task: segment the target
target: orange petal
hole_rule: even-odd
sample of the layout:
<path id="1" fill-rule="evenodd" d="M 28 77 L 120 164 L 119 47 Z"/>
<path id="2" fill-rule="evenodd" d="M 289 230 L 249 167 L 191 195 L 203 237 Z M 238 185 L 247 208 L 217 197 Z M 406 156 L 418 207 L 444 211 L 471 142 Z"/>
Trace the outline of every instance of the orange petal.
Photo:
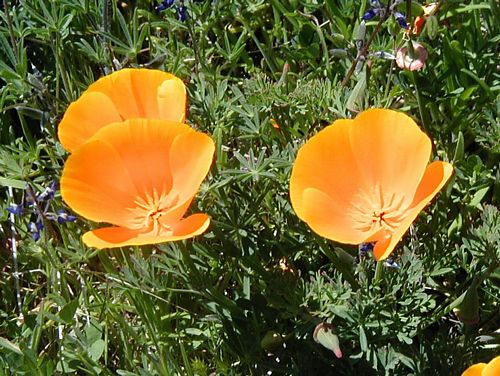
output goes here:
<path id="1" fill-rule="evenodd" d="M 172 227 L 172 232 L 155 235 L 150 232 L 146 233 L 139 231 L 121 227 L 108 227 L 95 230 L 85 233 L 82 238 L 85 244 L 90 247 L 94 247 L 99 249 L 139 245 L 155 244 L 185 239 L 193 237 L 202 234 L 208 227 L 210 223 L 210 217 L 203 213 L 199 213 L 190 216 L 180 221 Z"/>
<path id="2" fill-rule="evenodd" d="M 123 69 L 101 78 L 91 85 L 80 98 L 69 107 L 60 125 L 60 137 L 62 145 L 69 151 L 73 150 L 100 128 L 112 122 L 137 118 L 157 118 L 177 122 L 183 122 L 185 118 L 186 104 L 186 92 L 183 82 L 173 75 L 158 70 L 142 69 Z M 87 119 L 91 126 L 82 128 L 80 119 Z M 92 94 L 89 99 L 87 94 Z M 111 114 L 116 118 L 111 118 Z"/>
<path id="3" fill-rule="evenodd" d="M 405 217 L 398 228 L 392 234 L 389 238 L 385 238 L 376 242 L 374 249 L 374 255 L 377 260 L 384 260 L 392 253 L 397 244 L 420 213 L 429 203 L 441 189 L 452 175 L 453 171 L 453 166 L 446 162 L 437 161 L 430 164 L 427 168 L 414 196 L 413 202 L 410 208 L 405 215 Z"/>
<path id="4" fill-rule="evenodd" d="M 116 151 L 120 158 L 136 188 L 136 192 L 145 192 L 153 194 L 155 190 L 160 194 L 170 191 L 172 183 L 171 168 L 169 156 L 172 145 L 176 138 L 184 134 L 197 134 L 192 128 L 185 124 L 160 120 L 144 119 L 134 119 L 120 123 L 109 125 L 103 128 L 95 135 L 93 139 L 100 139 Z M 201 136 L 210 139 L 207 135 L 201 134 Z"/>
<path id="5" fill-rule="evenodd" d="M 174 76 L 171 76 L 171 78 L 162 82 L 162 83 L 157 89 L 157 96 L 159 116 L 160 118 L 174 121 L 183 122 L 185 121 L 186 108 L 187 104 L 186 97 L 186 89 L 184 84 L 181 80 Z"/>
<path id="6" fill-rule="evenodd" d="M 348 219 L 346 214 L 350 208 L 353 199 L 364 186 L 359 168 L 355 162 L 349 135 L 353 120 L 336 120 L 332 125 L 325 128 L 306 142 L 299 150 L 293 166 L 290 182 L 290 195 L 292 206 L 299 217 L 307 223 L 307 219 L 304 215 L 304 191 L 309 188 L 315 188 L 336 201 L 332 205 L 336 206 L 340 212 L 344 212 L 339 221 L 343 218 Z M 310 212 L 309 206 L 306 211 Z"/>
<path id="7" fill-rule="evenodd" d="M 391 110 L 381 109 L 370 109 L 359 114 L 354 121 L 354 125 L 351 129 L 351 143 L 358 166 L 366 183 L 369 187 L 380 186 L 384 197 L 388 202 L 393 195 L 404 200 L 400 207 L 408 207 L 412 201 L 417 187 L 422 178 L 431 154 L 431 142 L 427 135 L 423 133 L 412 119 L 403 113 Z"/>
<path id="8" fill-rule="evenodd" d="M 211 166 L 215 147 L 213 140 L 205 134 L 198 132 L 191 132 L 177 136 L 173 142 L 169 153 L 171 173 L 172 175 L 172 191 L 179 195 L 179 202 L 183 202 L 196 194 L 202 182 L 206 176 Z"/>
<path id="9" fill-rule="evenodd" d="M 482 376 L 482 372 L 486 365 L 485 363 L 478 363 L 471 366 L 464 371 L 461 376 Z"/>
<path id="10" fill-rule="evenodd" d="M 59 139 L 64 148 L 70 152 L 73 152 L 75 148 L 84 142 L 105 124 L 122 121 L 121 117 L 113 103 L 108 96 L 100 92 L 87 92 L 69 106 L 58 127 L 58 133 Z"/>
<path id="11" fill-rule="evenodd" d="M 177 204 L 169 209 L 168 212 L 164 212 L 160 219 L 160 223 L 164 225 L 171 225 L 171 223 L 176 223 L 181 220 L 184 215 L 188 209 L 191 203 L 194 198 L 194 195 L 183 201 L 178 200 Z"/>
<path id="12" fill-rule="evenodd" d="M 130 178 L 126 167 L 116 150 L 100 140 L 91 140 L 81 146 L 69 157 L 65 164 L 60 183 L 61 187 L 61 194 L 64 200 L 75 212 L 93 221 L 103 221 L 113 223 L 117 225 L 128 226 L 130 219 L 129 208 L 136 206 L 134 202 L 137 193 L 134 182 Z"/>
<path id="13" fill-rule="evenodd" d="M 337 200 L 331 199 L 333 198 L 318 189 L 312 188 L 306 188 L 303 192 L 301 200 L 301 218 L 310 226 L 313 231 L 322 236 L 329 239 L 344 243 L 353 244 L 358 244 L 364 241 L 367 236 L 367 232 L 359 230 L 359 225 L 352 216 L 346 216 L 344 207 L 337 206 Z"/>
<path id="14" fill-rule="evenodd" d="M 99 91 L 109 96 L 124 119 L 139 118 L 160 118 L 158 94 L 165 92 L 165 87 L 174 88 L 166 91 L 170 94 L 168 98 L 174 101 L 170 106 L 175 109 L 173 118 L 169 117 L 170 113 L 164 112 L 167 117 L 160 117 L 166 120 L 174 121 L 185 120 L 178 117 L 180 113 L 184 114 L 185 108 L 186 94 L 183 82 L 173 75 L 162 71 L 149 69 L 122 69 L 98 80 L 87 89 L 88 92 Z"/>
<path id="15" fill-rule="evenodd" d="M 489 362 L 483 370 L 481 376 L 499 376 L 500 374 L 500 356 L 497 356 Z"/>
<path id="16" fill-rule="evenodd" d="M 205 151 L 199 149 L 201 141 L 214 145 L 209 136 L 196 132 L 187 125 L 159 120 L 135 119 L 119 123 L 111 124 L 101 129 L 87 142 L 78 148 L 67 160 L 61 180 L 61 191 L 63 199 L 79 214 L 94 221 L 108 222 L 120 226 L 139 230 L 144 224 L 137 215 L 138 203 L 148 201 L 148 197 L 166 197 L 171 203 L 175 212 L 171 217 L 177 219 L 182 216 L 207 172 L 212 160 L 212 154 L 208 155 Z M 199 162 L 189 158 L 173 161 L 183 166 L 173 166 L 171 162 L 171 153 L 174 142 L 179 138 L 185 141 L 184 148 L 189 149 L 196 148 L 191 153 L 199 152 L 201 157 L 209 159 L 205 163 L 206 169 L 200 172 Z M 172 191 L 173 176 L 172 171 L 182 170 L 187 181 L 198 184 L 195 188 L 186 186 L 179 187 L 189 191 L 189 197 L 181 190 Z M 190 180 L 189 172 L 196 176 L 195 182 Z"/>

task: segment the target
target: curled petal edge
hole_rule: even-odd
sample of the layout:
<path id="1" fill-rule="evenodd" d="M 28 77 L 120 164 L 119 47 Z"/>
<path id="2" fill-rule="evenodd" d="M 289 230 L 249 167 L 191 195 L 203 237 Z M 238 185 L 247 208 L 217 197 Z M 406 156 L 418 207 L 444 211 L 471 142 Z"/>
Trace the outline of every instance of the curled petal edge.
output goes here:
<path id="1" fill-rule="evenodd" d="M 87 232 L 83 235 L 82 240 L 87 246 L 99 249 L 123 247 L 128 246 L 135 246 L 151 244 L 155 244 L 186 239 L 199 235 L 206 231 L 210 223 L 210 217 L 203 213 L 197 213 L 183 219 L 172 225 L 172 232 L 164 235 L 155 235 L 150 232 L 144 232 L 144 230 L 134 230 L 122 227 L 113 226 L 98 229 Z"/>
<path id="2" fill-rule="evenodd" d="M 453 167 L 450 163 L 439 161 L 435 161 L 428 166 L 418 187 L 412 204 L 399 228 L 391 234 L 385 233 L 383 238 L 377 240 L 373 251 L 376 261 L 385 260 L 393 251 L 410 226 L 415 220 L 420 213 L 438 193 L 450 178 L 453 172 Z M 367 239 L 367 242 L 376 240 L 375 239 Z"/>

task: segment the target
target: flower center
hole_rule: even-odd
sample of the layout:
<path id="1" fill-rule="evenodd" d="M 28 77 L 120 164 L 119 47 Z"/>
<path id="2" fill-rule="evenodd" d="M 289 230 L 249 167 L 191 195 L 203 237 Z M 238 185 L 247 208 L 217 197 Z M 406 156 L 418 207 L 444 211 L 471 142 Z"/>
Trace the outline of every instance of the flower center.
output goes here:
<path id="1" fill-rule="evenodd" d="M 154 236 L 172 234 L 172 228 L 165 220 L 171 208 L 172 208 L 178 203 L 178 195 L 165 193 L 160 194 L 155 188 L 152 194 L 146 193 L 144 197 L 138 197 L 134 202 L 137 206 L 130 210 L 134 213 L 133 227 L 137 229 L 144 229 L 152 232 Z"/>
<path id="2" fill-rule="evenodd" d="M 394 193 L 388 194 L 382 191 L 382 189 L 378 183 L 371 192 L 360 192 L 352 208 L 351 215 L 357 224 L 356 228 L 361 231 L 366 232 L 371 232 L 382 229 L 392 232 L 397 228 L 404 217 L 405 209 L 403 206 L 404 198 Z"/>
<path id="3" fill-rule="evenodd" d="M 385 212 L 378 212 L 374 211 L 373 214 L 372 219 L 372 223 L 375 223 L 379 225 L 379 226 L 383 226 L 383 222 L 385 224 L 387 224 L 384 219 Z"/>

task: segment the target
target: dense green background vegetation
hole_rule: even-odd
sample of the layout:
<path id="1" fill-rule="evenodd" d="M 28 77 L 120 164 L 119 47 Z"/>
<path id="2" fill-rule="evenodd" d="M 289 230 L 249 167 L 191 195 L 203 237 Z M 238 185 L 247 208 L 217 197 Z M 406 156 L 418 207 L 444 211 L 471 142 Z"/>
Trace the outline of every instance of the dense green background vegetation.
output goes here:
<path id="1" fill-rule="evenodd" d="M 370 5 L 367 0 L 279 0 L 263 1 L 229 0 L 187 2 L 187 20 L 180 22 L 175 7 L 159 13 L 153 1 L 61 0 L 3 1 L 0 16 L 0 375 L 88 374 L 93 375 L 249 374 L 308 375 L 457 375 L 473 362 L 490 360 L 499 350 L 499 251 L 500 247 L 499 178 L 499 6 L 497 1 L 445 1 L 420 35 L 412 36 L 430 52 L 425 69 L 419 72 L 400 71 L 393 62 L 369 55 L 362 69 L 341 85 L 356 55 L 355 41 L 361 18 Z M 44 207 L 9 220 L 8 206 L 25 201 L 58 179 L 66 156 L 56 137 L 57 124 L 68 105 L 95 79 L 123 67 L 157 68 L 179 75 L 188 85 L 189 123 L 214 136 L 217 147 L 215 163 L 192 208 L 209 214 L 213 220 L 209 231 L 196 239 L 157 246 L 106 251 L 85 248 L 79 236 L 93 225 L 83 219 L 62 225 L 46 219 L 39 241 L 35 241 L 27 227 Z M 434 142 L 434 155 L 455 165 L 455 174 L 448 186 L 417 220 L 393 256 L 401 269 L 385 267 L 382 279 L 374 281 L 375 262 L 372 257 L 358 257 L 358 249 L 320 239 L 293 213 L 288 196 L 288 179 L 298 146 L 325 125 L 370 107 L 397 108 L 414 117 Z M 380 25 L 368 52 L 391 52 L 406 44 L 404 32 L 392 17 Z M 313 328 L 322 321 L 335 325 L 344 357 L 339 359 L 312 339 Z M 19 296 L 16 300 L 16 266 L 10 237 L 16 238 Z M 58 193 L 48 209 L 49 213 L 65 207 Z M 367 37 L 377 29 L 378 17 L 367 23 Z M 466 324 L 457 318 L 456 307 L 473 322 Z M 414 3 L 408 22 L 423 11 Z"/>

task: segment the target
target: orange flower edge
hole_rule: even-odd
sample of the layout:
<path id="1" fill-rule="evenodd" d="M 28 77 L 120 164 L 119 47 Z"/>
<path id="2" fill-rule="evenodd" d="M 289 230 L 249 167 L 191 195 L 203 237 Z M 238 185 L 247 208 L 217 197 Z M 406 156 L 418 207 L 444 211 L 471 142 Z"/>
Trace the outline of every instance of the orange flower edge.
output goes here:
<path id="1" fill-rule="evenodd" d="M 496 376 L 500 375 L 500 356 L 497 356 L 488 363 L 489 364 L 483 363 L 478 363 L 471 366 L 464 371 L 461 376 Z"/>
<path id="2" fill-rule="evenodd" d="M 183 218 L 200 186 L 210 169 L 215 148 L 213 141 L 209 136 L 194 130 L 185 124 L 161 120 L 133 119 L 103 127 L 70 155 L 65 165 L 61 179 L 61 194 L 66 203 L 79 215 L 96 222 L 108 222 L 115 226 L 90 231 L 83 236 L 85 244 L 98 248 L 105 248 L 158 243 L 189 238 L 205 231 L 211 221 L 207 215 L 200 213 Z"/>
<path id="3" fill-rule="evenodd" d="M 58 132 L 59 140 L 65 149 L 72 152 L 101 128 L 110 123 L 137 118 L 148 118 L 161 119 L 184 123 L 186 110 L 186 89 L 182 81 L 174 75 L 159 70 L 141 69 L 123 69 L 99 79 L 94 83 L 74 102 L 69 106 L 59 125 Z"/>
<path id="4" fill-rule="evenodd" d="M 431 149 L 430 139 L 421 131 L 412 119 L 400 112 L 382 109 L 372 109 L 361 113 L 353 120 L 338 120 L 315 135 L 301 147 L 293 167 L 290 182 L 290 196 L 292 205 L 297 215 L 309 225 L 314 232 L 326 238 L 343 243 L 352 244 L 375 242 L 374 255 L 377 260 L 383 260 L 389 256 L 417 216 L 439 191 L 450 177 L 454 169 L 449 163 L 437 161 L 428 165 Z"/>
<path id="5" fill-rule="evenodd" d="M 161 243 L 186 239 L 199 235 L 206 231 L 210 223 L 210 217 L 202 213 L 198 213 L 183 219 L 171 227 L 171 234 L 167 234 L 158 236 L 153 231 L 143 232 L 122 227 L 106 227 L 87 232 L 84 234 L 82 239 L 87 246 L 101 249 L 128 246 L 136 246 Z"/>

